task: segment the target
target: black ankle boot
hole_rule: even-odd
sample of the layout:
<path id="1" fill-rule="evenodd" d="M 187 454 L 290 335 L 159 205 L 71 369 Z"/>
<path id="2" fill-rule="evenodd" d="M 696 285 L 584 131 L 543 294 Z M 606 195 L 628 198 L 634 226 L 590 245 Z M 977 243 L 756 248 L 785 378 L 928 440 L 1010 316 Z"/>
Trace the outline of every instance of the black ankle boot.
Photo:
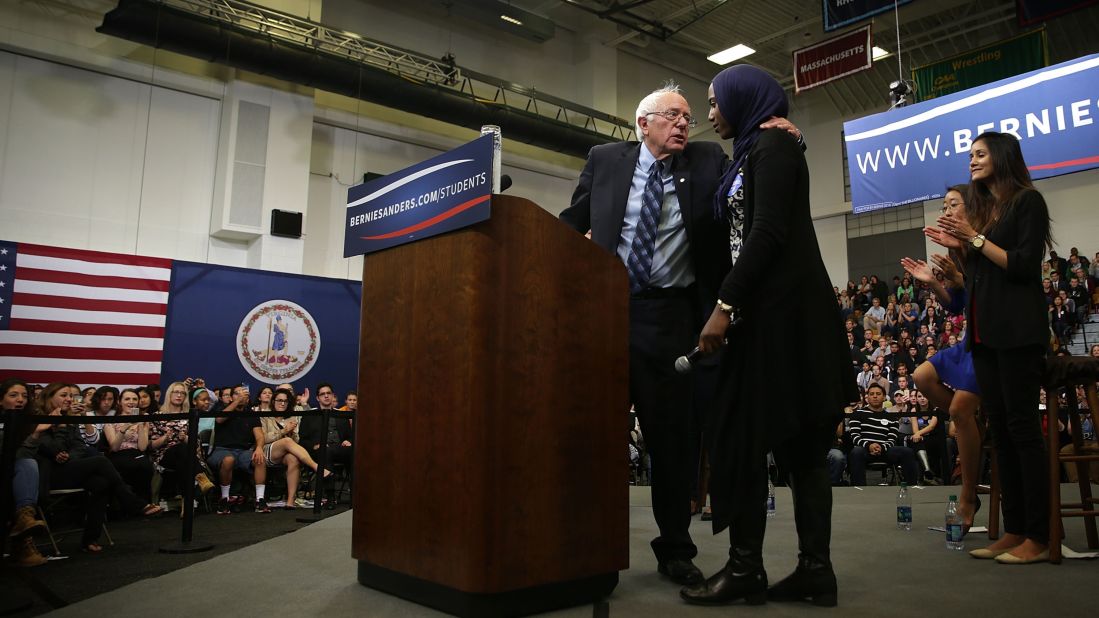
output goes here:
<path id="1" fill-rule="evenodd" d="M 832 607 L 837 606 L 837 584 L 835 575 L 831 565 L 811 559 L 801 558 L 796 569 L 793 573 L 767 590 L 767 600 L 778 602 L 807 602 L 817 606 Z"/>
<path id="2" fill-rule="evenodd" d="M 767 601 L 767 576 L 760 562 L 746 562 L 733 558 L 718 572 L 700 584 L 683 588 L 680 593 L 682 599 L 690 604 L 709 605 L 725 604 L 743 598 L 748 605 L 760 605 Z"/>

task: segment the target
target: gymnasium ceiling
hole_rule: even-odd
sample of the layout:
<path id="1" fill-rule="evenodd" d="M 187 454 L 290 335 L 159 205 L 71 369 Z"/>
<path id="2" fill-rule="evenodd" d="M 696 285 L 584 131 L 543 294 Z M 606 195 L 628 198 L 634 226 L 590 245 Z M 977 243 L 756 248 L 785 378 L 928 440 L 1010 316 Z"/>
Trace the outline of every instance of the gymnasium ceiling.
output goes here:
<path id="1" fill-rule="evenodd" d="M 583 28 L 583 21 L 576 22 L 574 12 L 586 16 L 587 24 L 594 20 L 614 23 L 618 36 L 604 37 L 606 44 L 650 58 L 658 58 L 705 82 L 719 69 L 704 57 L 741 42 L 757 51 L 744 60 L 763 67 L 791 91 L 793 82 L 791 54 L 794 50 L 864 25 L 866 21 L 825 34 L 821 18 L 821 0 L 531 0 L 523 7 L 556 21 Z M 915 0 L 899 8 L 901 56 L 904 78 L 909 79 L 910 69 L 1043 27 L 1043 23 L 1021 28 L 1016 17 L 1016 0 Z M 873 17 L 874 44 L 894 54 L 875 62 L 872 69 L 820 87 L 842 115 L 847 115 L 880 108 L 888 102 L 888 83 L 898 78 L 896 19 L 893 10 Z M 1045 22 L 1051 65 L 1099 51 L 1099 4 Z M 603 12 L 606 17 L 598 17 L 593 12 Z"/>

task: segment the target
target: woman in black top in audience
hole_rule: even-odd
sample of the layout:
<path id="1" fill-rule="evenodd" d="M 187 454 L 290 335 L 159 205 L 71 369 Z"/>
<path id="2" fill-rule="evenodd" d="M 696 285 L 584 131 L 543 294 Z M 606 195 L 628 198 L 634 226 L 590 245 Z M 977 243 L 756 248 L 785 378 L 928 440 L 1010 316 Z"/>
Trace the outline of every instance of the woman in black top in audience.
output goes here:
<path id="1" fill-rule="evenodd" d="M 149 516 L 161 513 L 159 506 L 145 503 L 134 494 L 122 479 L 113 465 L 102 454 L 85 444 L 76 425 L 53 425 L 50 429 L 40 432 L 37 455 L 50 464 L 50 487 L 61 489 L 81 488 L 87 491 L 85 526 L 81 541 L 83 552 L 98 553 L 104 549 L 97 542 L 102 531 L 105 511 L 108 500 L 114 499 L 124 512 Z M 39 394 L 38 410 L 52 416 L 62 416 L 62 410 L 70 409 L 72 395 L 67 386 L 59 383 L 53 383 L 44 388 Z"/>
<path id="2" fill-rule="evenodd" d="M 1049 526 L 1048 464 L 1038 411 L 1040 385 L 1049 338 L 1046 305 L 1040 286 L 1043 254 L 1052 244 L 1049 210 L 1042 196 L 1033 186 L 1018 140 L 1010 134 L 986 132 L 974 140 L 970 154 L 971 179 L 964 218 L 952 212 L 939 217 L 938 226 L 924 230 L 933 241 L 950 249 L 969 245 L 965 273 L 969 304 L 966 342 L 971 348 L 976 375 L 997 448 L 1005 534 L 988 548 L 971 551 L 975 558 L 995 558 L 1000 563 L 1025 564 L 1048 560 Z"/>

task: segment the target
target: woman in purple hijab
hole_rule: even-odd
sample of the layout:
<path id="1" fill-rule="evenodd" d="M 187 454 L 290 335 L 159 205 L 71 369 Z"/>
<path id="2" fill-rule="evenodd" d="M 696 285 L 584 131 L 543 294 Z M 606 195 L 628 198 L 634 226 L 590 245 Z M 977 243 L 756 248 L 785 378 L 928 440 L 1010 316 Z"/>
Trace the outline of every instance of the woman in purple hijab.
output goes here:
<path id="1" fill-rule="evenodd" d="M 722 352 L 720 394 L 710 422 L 711 482 L 714 533 L 730 528 L 730 561 L 702 584 L 682 589 L 681 596 L 692 604 L 723 604 L 743 598 L 751 605 L 770 601 L 803 601 L 830 607 L 837 604 L 837 586 L 830 559 L 831 489 L 826 457 L 845 406 L 859 398 L 834 293 L 818 247 L 809 205 L 809 174 L 801 145 L 785 131 L 758 128 L 770 116 L 786 117 L 788 109 L 785 92 L 770 75 L 751 65 L 738 65 L 719 72 L 710 86 L 710 121 L 721 138 L 734 140 L 733 164 L 724 176 L 715 200 L 715 215 L 729 223 L 732 267 L 724 279 L 718 301 L 700 337 L 699 346 L 704 352 Z M 769 589 L 762 559 L 768 492 L 767 452 L 772 453 L 791 490 L 799 544 L 797 571 Z M 779 393 L 790 385 L 776 381 L 773 369 L 789 362 L 788 351 L 797 349 L 800 358 L 813 359 L 814 368 L 799 377 L 799 392 L 813 395 L 795 404 Z"/>

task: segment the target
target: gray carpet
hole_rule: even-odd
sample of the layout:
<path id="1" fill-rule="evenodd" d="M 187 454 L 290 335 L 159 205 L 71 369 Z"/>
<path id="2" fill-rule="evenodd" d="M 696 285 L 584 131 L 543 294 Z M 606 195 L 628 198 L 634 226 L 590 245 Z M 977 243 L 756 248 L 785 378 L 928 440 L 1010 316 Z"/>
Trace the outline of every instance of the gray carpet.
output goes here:
<path id="1" fill-rule="evenodd" d="M 970 612 L 1001 616 L 1044 615 L 1055 609 L 1065 615 L 1090 614 L 1095 604 L 1088 602 L 1099 564 L 1071 559 L 1058 566 L 1047 564 L 1011 567 L 970 558 L 966 553 L 946 550 L 942 533 L 928 531 L 926 526 L 942 524 L 946 496 L 958 488 L 936 487 L 913 490 L 914 529 L 908 533 L 895 528 L 895 487 L 836 488 L 832 553 L 840 585 L 840 609 L 845 615 L 960 615 Z M 356 563 L 349 557 L 351 514 L 345 513 L 281 536 L 186 567 L 170 574 L 141 581 L 69 606 L 50 615 L 91 616 L 205 615 L 214 607 L 233 614 L 333 616 L 434 616 L 442 614 L 361 586 L 356 582 Z M 658 576 L 648 542 L 655 533 L 647 488 L 631 488 L 631 568 L 621 574 L 621 581 L 608 602 L 611 616 L 711 616 L 725 610 L 687 606 L 679 601 L 677 586 Z M 778 515 L 770 523 L 765 552 L 766 563 L 772 583 L 787 574 L 796 563 L 796 544 L 788 490 L 778 487 Z M 691 530 L 700 552 L 696 562 L 707 575 L 723 566 L 728 537 L 711 535 L 708 524 L 696 518 Z M 736 607 L 756 615 L 783 616 L 826 611 L 802 605 L 770 604 L 758 607 Z M 1068 519 L 1066 545 L 1081 550 L 1086 548 L 1081 521 Z M 587 606 L 546 614 L 554 616 L 591 616 L 594 608 Z M 967 538 L 967 549 L 987 545 L 986 538 Z M 1064 486 L 1065 495 L 1075 495 L 1074 487 Z M 977 524 L 986 522 L 983 510 Z"/>

